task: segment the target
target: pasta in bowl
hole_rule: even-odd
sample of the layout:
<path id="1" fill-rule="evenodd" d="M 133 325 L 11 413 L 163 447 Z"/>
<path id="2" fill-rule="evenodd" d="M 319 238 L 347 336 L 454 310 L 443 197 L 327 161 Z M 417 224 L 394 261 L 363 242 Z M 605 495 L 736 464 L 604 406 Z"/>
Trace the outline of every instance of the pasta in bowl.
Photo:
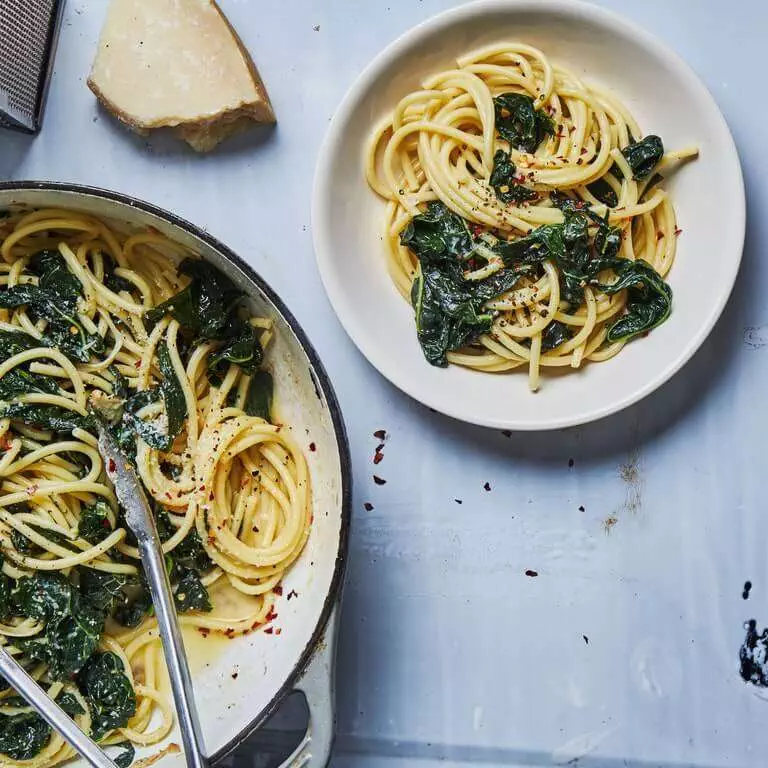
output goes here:
<path id="1" fill-rule="evenodd" d="M 0 640 L 84 729 L 111 750 L 121 765 L 159 749 L 172 749 L 175 718 L 156 625 L 137 550 L 105 474 L 87 402 L 96 394 L 118 404 L 121 416 L 113 430 L 124 451 L 133 458 L 154 511 L 192 664 L 209 688 L 229 671 L 230 690 L 212 696 L 221 709 L 203 723 L 212 752 L 224 752 L 264 717 L 307 660 L 328 619 L 329 597 L 339 576 L 340 561 L 317 552 L 335 538 L 343 549 L 341 517 L 331 523 L 326 511 L 343 508 L 344 440 L 316 377 L 320 370 L 297 342 L 296 332 L 265 291 L 261 296 L 227 264 L 199 258 L 206 244 L 143 211 L 127 213 L 142 224 L 120 222 L 124 204 L 92 194 L 15 192 L 9 196 L 0 191 L 0 434 L 0 546 L 4 555 L 0 580 Z M 53 766 L 75 755 L 6 685 L 0 695 L 0 751 L 6 764 Z M 247 686 L 249 660 L 264 667 L 254 691 L 233 690 L 232 660 L 242 659 Z M 326 589 L 297 610 L 286 599 L 315 592 L 302 575 L 317 559 Z M 312 520 L 322 508 L 329 522 L 313 533 Z M 210 721 L 227 712 L 227 728 Z M 281 653 L 267 649 L 280 636 Z M 60 204 L 75 194 L 72 208 Z M 322 462 L 311 460 L 323 448 Z"/>
<path id="2" fill-rule="evenodd" d="M 366 158 L 366 174 L 370 187 L 388 202 L 384 231 L 389 270 L 398 288 L 414 307 L 418 338 L 427 361 L 440 367 L 450 362 L 494 374 L 528 366 L 530 390 L 538 390 L 541 370 L 550 367 L 578 369 L 587 361 L 610 360 L 629 340 L 662 324 L 671 313 L 672 293 L 664 279 L 674 260 L 678 230 L 673 204 L 662 187 L 666 170 L 698 154 L 696 147 L 666 154 L 659 136 L 644 136 L 628 109 L 610 93 L 585 83 L 570 70 L 553 65 L 544 53 L 528 45 L 513 42 L 496 44 L 460 57 L 455 68 L 428 77 L 419 90 L 405 96 L 372 135 Z"/>
<path id="3" fill-rule="evenodd" d="M 425 21 L 389 46 L 361 74 L 332 120 L 315 175 L 313 229 L 317 261 L 326 291 L 345 329 L 371 363 L 402 390 L 434 409 L 469 422 L 506 429 L 539 430 L 580 424 L 620 410 L 655 390 L 689 359 L 716 322 L 733 285 L 741 257 L 745 219 L 743 182 L 732 138 L 714 102 L 691 70 L 673 53 L 641 29 L 602 9 L 564 0 L 480 0 Z M 727 213 L 699 193 L 710 184 L 724 189 Z"/>

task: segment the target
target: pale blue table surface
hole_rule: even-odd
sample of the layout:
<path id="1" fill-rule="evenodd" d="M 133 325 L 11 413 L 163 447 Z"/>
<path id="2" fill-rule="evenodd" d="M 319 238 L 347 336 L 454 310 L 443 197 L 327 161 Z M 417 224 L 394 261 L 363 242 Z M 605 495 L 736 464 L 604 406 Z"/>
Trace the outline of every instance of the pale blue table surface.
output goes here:
<path id="1" fill-rule="evenodd" d="M 677 50 L 703 78 L 726 116 L 740 151 L 747 185 L 748 231 L 744 266 L 726 313 L 700 352 L 666 387 L 628 411 L 588 427 L 547 434 L 511 436 L 460 424 L 413 403 L 377 374 L 346 337 L 324 295 L 315 265 L 310 232 L 310 189 L 317 152 L 333 110 L 355 77 L 375 53 L 410 26 L 453 4 L 450 0 L 221 0 L 222 5 L 253 55 L 267 83 L 280 123 L 266 141 L 243 135 L 202 158 L 173 140 L 134 137 L 99 109 L 85 84 L 106 2 L 69 0 L 44 129 L 39 138 L 0 134 L 0 178 L 66 180 L 113 188 L 161 205 L 208 229 L 247 259 L 282 296 L 314 342 L 336 386 L 349 430 L 355 473 L 354 521 L 338 658 L 338 735 L 334 768 L 422 765 L 548 765 L 576 759 L 587 767 L 765 766 L 768 755 L 768 704 L 739 679 L 737 666 L 745 619 L 768 623 L 768 500 L 765 493 L 768 369 L 768 217 L 768 107 L 764 74 L 768 4 L 745 0 L 603 0 L 605 5 L 644 25 Z M 372 483 L 373 431 L 382 428 L 391 435 L 377 471 L 388 484 Z M 255 765 L 246 749 L 237 759 L 238 768 Z M 755 584 L 749 602 L 740 595 L 747 578 Z"/>

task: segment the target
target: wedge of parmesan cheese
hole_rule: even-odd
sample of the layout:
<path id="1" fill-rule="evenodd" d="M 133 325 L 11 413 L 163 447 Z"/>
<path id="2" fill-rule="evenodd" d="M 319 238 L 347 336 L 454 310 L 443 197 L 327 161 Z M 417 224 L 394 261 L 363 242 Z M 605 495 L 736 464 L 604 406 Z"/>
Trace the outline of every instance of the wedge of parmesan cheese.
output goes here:
<path id="1" fill-rule="evenodd" d="M 109 111 L 141 134 L 156 128 L 171 127 L 197 151 L 209 151 L 225 138 L 252 123 L 274 123 L 275 117 L 267 93 L 250 56 L 214 0 L 111 0 L 88 85 Z"/>

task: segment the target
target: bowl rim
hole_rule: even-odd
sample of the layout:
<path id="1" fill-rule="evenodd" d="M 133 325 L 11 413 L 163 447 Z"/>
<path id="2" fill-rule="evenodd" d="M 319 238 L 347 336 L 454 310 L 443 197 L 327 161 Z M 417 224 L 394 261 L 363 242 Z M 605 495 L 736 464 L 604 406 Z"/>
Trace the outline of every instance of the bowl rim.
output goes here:
<path id="1" fill-rule="evenodd" d="M 735 143 L 725 118 L 710 91 L 689 64 L 670 47 L 641 26 L 613 11 L 579 0 L 474 0 L 432 16 L 410 28 L 380 51 L 359 74 L 347 91 L 332 118 L 321 146 L 316 167 L 312 193 L 311 216 L 314 248 L 319 273 L 328 298 L 343 328 L 366 359 L 389 381 L 412 398 L 450 417 L 469 423 L 492 428 L 531 432 L 574 427 L 604 418 L 637 403 L 671 379 L 698 351 L 718 321 L 732 293 L 742 260 L 746 233 L 746 200 L 742 168 Z M 731 216 L 738 233 L 731 248 L 738 251 L 727 277 L 726 287 L 711 306 L 708 315 L 671 364 L 641 386 L 621 398 L 573 415 L 542 419 L 537 422 L 477 416 L 453 406 L 449 407 L 432 401 L 429 391 L 420 391 L 419 385 L 404 377 L 380 355 L 376 343 L 367 343 L 365 335 L 357 330 L 355 315 L 334 280 L 332 239 L 328 227 L 330 212 L 329 196 L 324 192 L 332 186 L 331 161 L 334 146 L 343 140 L 343 127 L 353 114 L 375 80 L 426 35 L 491 12 L 523 13 L 528 12 L 573 17 L 587 23 L 597 22 L 615 30 L 634 40 L 675 71 L 698 100 L 706 102 L 716 120 L 722 142 L 721 149 L 729 155 L 728 162 L 733 167 L 738 194 L 728 198 L 732 205 Z"/>
<path id="2" fill-rule="evenodd" d="M 296 683 L 311 661 L 326 628 L 334 608 L 339 604 L 344 583 L 348 555 L 351 520 L 352 488 L 351 456 L 347 432 L 338 400 L 328 374 L 317 352 L 299 323 L 280 297 L 262 277 L 239 255 L 219 240 L 198 226 L 167 210 L 131 195 L 103 188 L 65 182 L 41 181 L 0 181 L 0 192 L 53 191 L 109 200 L 157 217 L 203 242 L 244 273 L 247 279 L 255 285 L 280 314 L 296 337 L 308 360 L 313 380 L 325 397 L 339 452 L 341 488 L 339 540 L 332 578 L 315 628 L 290 673 L 267 705 L 247 725 L 209 758 L 212 764 L 219 763 L 245 741 L 274 713 L 278 706 L 296 687 Z"/>

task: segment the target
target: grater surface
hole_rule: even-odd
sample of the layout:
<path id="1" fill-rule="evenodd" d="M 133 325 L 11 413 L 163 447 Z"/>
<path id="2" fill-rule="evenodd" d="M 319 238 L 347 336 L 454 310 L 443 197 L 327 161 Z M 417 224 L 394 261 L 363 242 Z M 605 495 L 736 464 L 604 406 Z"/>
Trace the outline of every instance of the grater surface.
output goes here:
<path id="1" fill-rule="evenodd" d="M 0 126 L 30 132 L 39 130 L 45 97 L 63 4 L 63 0 L 0 0 Z"/>

